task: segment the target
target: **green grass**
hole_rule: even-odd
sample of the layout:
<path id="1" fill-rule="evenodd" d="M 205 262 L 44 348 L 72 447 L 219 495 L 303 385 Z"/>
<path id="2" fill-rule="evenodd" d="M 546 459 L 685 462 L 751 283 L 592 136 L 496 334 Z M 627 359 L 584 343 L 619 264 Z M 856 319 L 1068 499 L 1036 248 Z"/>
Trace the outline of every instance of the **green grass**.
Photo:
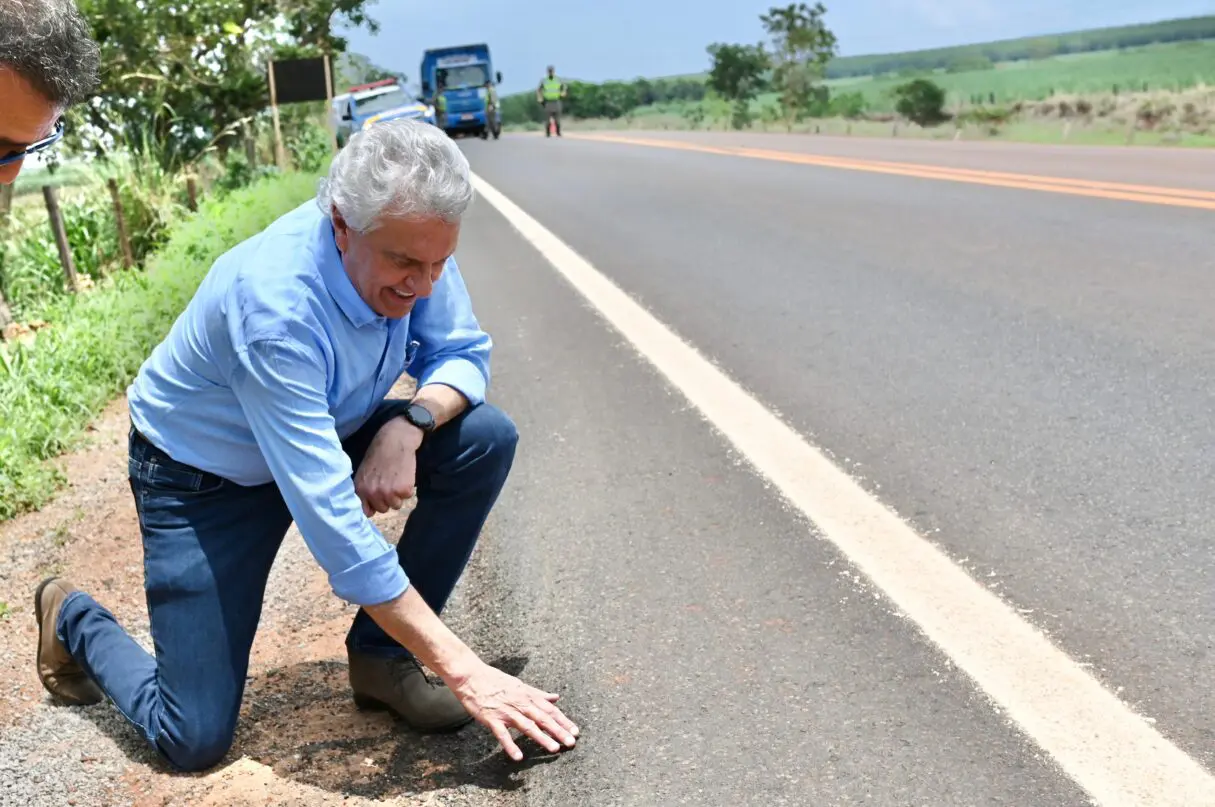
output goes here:
<path id="1" fill-rule="evenodd" d="M 56 325 L 38 333 L 32 342 L 0 346 L 0 520 L 5 520 L 47 502 L 64 477 L 51 460 L 76 445 L 88 423 L 130 383 L 147 354 L 164 337 L 216 257 L 313 195 L 315 183 L 313 174 L 292 174 L 264 180 L 230 195 L 205 201 L 197 215 L 174 225 L 167 245 L 147 262 L 147 272 L 119 272 L 92 293 L 66 298 L 48 318 Z"/>
<path id="2" fill-rule="evenodd" d="M 1105 51 L 999 64 L 993 69 L 953 73 L 939 72 L 927 75 L 948 92 L 948 106 L 954 107 L 968 103 L 971 97 L 981 95 L 987 104 L 994 92 L 997 105 L 1019 100 L 1040 100 L 1055 94 L 1111 94 L 1116 87 L 1121 92 L 1152 90 L 1178 91 L 1201 84 L 1215 85 L 1215 40 L 1155 45 L 1126 50 Z M 908 78 L 888 76 L 879 78 L 846 78 L 827 82 L 834 93 L 862 92 L 871 112 L 893 111 L 892 90 Z"/>

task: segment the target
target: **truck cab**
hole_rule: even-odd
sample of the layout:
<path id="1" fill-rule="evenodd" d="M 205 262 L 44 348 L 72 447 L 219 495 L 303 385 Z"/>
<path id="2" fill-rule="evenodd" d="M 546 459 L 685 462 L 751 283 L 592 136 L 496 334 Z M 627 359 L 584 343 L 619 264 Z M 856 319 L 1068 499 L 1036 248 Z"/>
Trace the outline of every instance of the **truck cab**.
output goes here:
<path id="1" fill-rule="evenodd" d="M 390 78 L 379 81 L 352 87 L 346 92 L 334 97 L 332 101 L 332 113 L 336 126 L 339 145 L 344 145 L 351 135 L 380 121 L 402 118 L 418 118 L 435 125 L 437 121 L 434 108 L 426 100 L 415 97 L 396 79 Z"/>
<path id="2" fill-rule="evenodd" d="M 437 107 L 437 94 L 441 91 L 446 102 L 446 115 L 443 125 L 448 134 L 454 136 L 466 134 L 487 138 L 492 134 L 496 140 L 501 130 L 501 112 L 498 108 L 491 119 L 487 109 L 487 83 L 499 84 L 502 79 L 501 72 L 494 72 L 488 45 L 477 44 L 425 50 L 420 71 L 423 95 Z"/>

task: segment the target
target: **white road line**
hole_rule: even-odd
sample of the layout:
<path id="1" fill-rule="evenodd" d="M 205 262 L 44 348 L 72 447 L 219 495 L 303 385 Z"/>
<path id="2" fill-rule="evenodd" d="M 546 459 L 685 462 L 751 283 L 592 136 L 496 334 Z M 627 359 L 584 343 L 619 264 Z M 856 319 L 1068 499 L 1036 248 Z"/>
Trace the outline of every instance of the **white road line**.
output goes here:
<path id="1" fill-rule="evenodd" d="M 732 444 L 833 542 L 854 564 L 1038 744 L 1102 807 L 1215 807 L 1215 777 L 1149 725 L 1031 625 L 893 513 L 696 350 L 670 330 L 546 228 L 479 176 L 473 175 L 474 186 L 644 358 L 655 366 Z"/>

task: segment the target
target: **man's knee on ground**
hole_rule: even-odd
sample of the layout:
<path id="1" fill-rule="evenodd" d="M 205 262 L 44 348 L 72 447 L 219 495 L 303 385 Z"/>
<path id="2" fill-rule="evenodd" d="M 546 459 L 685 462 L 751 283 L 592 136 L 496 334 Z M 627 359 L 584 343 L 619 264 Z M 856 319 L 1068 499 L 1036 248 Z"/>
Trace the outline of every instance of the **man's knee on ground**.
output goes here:
<path id="1" fill-rule="evenodd" d="M 234 739 L 235 725 L 217 723 L 182 729 L 162 731 L 156 744 L 161 755 L 174 767 L 183 772 L 198 772 L 207 770 L 217 765 L 224 757 L 231 747 Z"/>

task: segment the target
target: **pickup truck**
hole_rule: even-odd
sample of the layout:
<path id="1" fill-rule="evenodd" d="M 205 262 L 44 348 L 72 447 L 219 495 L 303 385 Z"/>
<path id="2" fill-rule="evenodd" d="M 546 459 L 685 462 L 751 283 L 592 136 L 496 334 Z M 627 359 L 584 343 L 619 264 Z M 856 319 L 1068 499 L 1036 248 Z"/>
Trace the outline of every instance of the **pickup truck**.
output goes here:
<path id="1" fill-rule="evenodd" d="M 437 120 L 434 107 L 424 99 L 416 98 L 403 87 L 397 79 L 390 78 L 371 83 L 352 87 L 347 91 L 333 98 L 332 105 L 339 145 L 343 145 L 354 132 L 367 128 L 377 122 L 401 118 L 418 118 L 437 126 Z"/>

